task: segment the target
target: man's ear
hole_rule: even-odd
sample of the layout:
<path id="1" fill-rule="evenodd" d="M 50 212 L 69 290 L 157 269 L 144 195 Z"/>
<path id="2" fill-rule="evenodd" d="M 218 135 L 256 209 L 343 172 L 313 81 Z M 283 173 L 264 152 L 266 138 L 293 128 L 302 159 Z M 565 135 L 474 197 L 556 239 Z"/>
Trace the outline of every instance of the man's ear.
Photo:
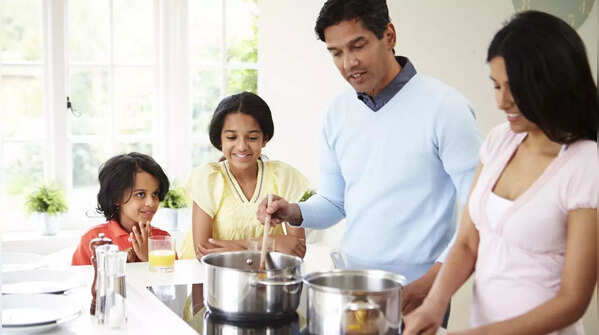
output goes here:
<path id="1" fill-rule="evenodd" d="M 393 24 L 392 23 L 388 23 L 387 27 L 383 34 L 383 37 L 388 45 L 388 49 L 393 49 L 395 46 L 397 38 L 397 35 Z"/>

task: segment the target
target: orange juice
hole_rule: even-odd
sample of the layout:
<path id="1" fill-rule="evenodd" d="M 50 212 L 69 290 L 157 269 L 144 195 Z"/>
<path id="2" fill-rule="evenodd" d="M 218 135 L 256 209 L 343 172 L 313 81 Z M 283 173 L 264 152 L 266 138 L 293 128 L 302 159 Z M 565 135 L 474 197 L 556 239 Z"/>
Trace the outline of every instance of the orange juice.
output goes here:
<path id="1" fill-rule="evenodd" d="M 172 250 L 160 249 L 158 250 L 152 250 L 149 254 L 149 261 L 150 269 L 153 270 L 171 271 L 174 267 L 175 256 L 175 252 Z"/>

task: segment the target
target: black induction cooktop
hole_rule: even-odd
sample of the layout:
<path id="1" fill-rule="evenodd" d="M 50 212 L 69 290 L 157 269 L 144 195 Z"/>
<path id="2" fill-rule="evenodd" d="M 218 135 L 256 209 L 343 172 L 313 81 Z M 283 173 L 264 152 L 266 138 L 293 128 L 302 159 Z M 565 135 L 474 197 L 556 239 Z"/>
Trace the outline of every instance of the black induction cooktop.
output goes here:
<path id="1" fill-rule="evenodd" d="M 189 284 L 187 285 L 177 285 L 155 286 L 148 287 L 148 290 L 154 294 L 159 300 L 170 308 L 175 314 L 181 318 L 195 330 L 200 334 L 206 335 L 227 334 L 257 334 L 304 335 L 305 319 L 301 313 L 297 313 L 283 319 L 270 320 L 266 319 L 262 319 L 249 321 L 245 320 L 240 320 L 230 316 L 211 313 L 204 304 L 203 299 L 203 284 Z"/>

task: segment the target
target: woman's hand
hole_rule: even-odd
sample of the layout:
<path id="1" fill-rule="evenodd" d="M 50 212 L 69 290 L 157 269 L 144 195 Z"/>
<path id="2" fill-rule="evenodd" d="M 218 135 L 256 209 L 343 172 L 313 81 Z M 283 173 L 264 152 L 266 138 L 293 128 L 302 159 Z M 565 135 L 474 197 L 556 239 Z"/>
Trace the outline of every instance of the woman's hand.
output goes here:
<path id="1" fill-rule="evenodd" d="M 446 305 L 433 303 L 425 300 L 423 304 L 408 315 L 404 316 L 403 320 L 405 325 L 405 330 L 401 333 L 404 335 L 435 335 L 442 322 L 445 311 Z"/>
<path id="2" fill-rule="evenodd" d="M 247 250 L 239 241 L 221 240 L 209 239 L 208 242 L 201 242 L 196 248 L 196 256 L 198 259 L 205 255 L 219 252 L 234 251 Z"/>
<path id="3" fill-rule="evenodd" d="M 269 237 L 274 240 L 274 247 L 275 251 L 297 256 L 303 258 L 306 252 L 306 246 L 305 239 L 299 238 L 297 236 L 289 235 L 278 235 Z"/>
<path id="4" fill-rule="evenodd" d="M 144 222 L 139 222 L 139 225 L 134 225 L 130 234 L 130 238 L 132 242 L 133 249 L 137 258 L 143 262 L 148 261 L 148 239 L 151 233 L 151 227 L 150 222 L 142 223 Z"/>

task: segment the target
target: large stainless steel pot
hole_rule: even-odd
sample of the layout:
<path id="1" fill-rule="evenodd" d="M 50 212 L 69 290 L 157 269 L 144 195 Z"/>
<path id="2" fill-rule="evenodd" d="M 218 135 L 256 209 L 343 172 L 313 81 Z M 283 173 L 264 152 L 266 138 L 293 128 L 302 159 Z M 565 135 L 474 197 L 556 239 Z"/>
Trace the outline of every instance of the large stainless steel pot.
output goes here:
<path id="1" fill-rule="evenodd" d="M 307 326 L 309 334 L 398 334 L 401 323 L 401 291 L 407 280 L 403 276 L 384 271 L 374 270 L 333 270 L 333 271 L 310 273 L 304 279 L 308 294 Z"/>
<path id="2" fill-rule="evenodd" d="M 201 261 L 205 266 L 204 301 L 210 311 L 216 314 L 225 315 L 228 319 L 249 320 L 257 320 L 284 318 L 294 315 L 299 304 L 302 286 L 301 268 L 302 260 L 298 257 L 288 255 L 281 253 L 271 252 L 270 255 L 275 266 L 275 270 L 259 270 L 260 251 L 237 251 L 211 254 L 202 257 Z"/>

